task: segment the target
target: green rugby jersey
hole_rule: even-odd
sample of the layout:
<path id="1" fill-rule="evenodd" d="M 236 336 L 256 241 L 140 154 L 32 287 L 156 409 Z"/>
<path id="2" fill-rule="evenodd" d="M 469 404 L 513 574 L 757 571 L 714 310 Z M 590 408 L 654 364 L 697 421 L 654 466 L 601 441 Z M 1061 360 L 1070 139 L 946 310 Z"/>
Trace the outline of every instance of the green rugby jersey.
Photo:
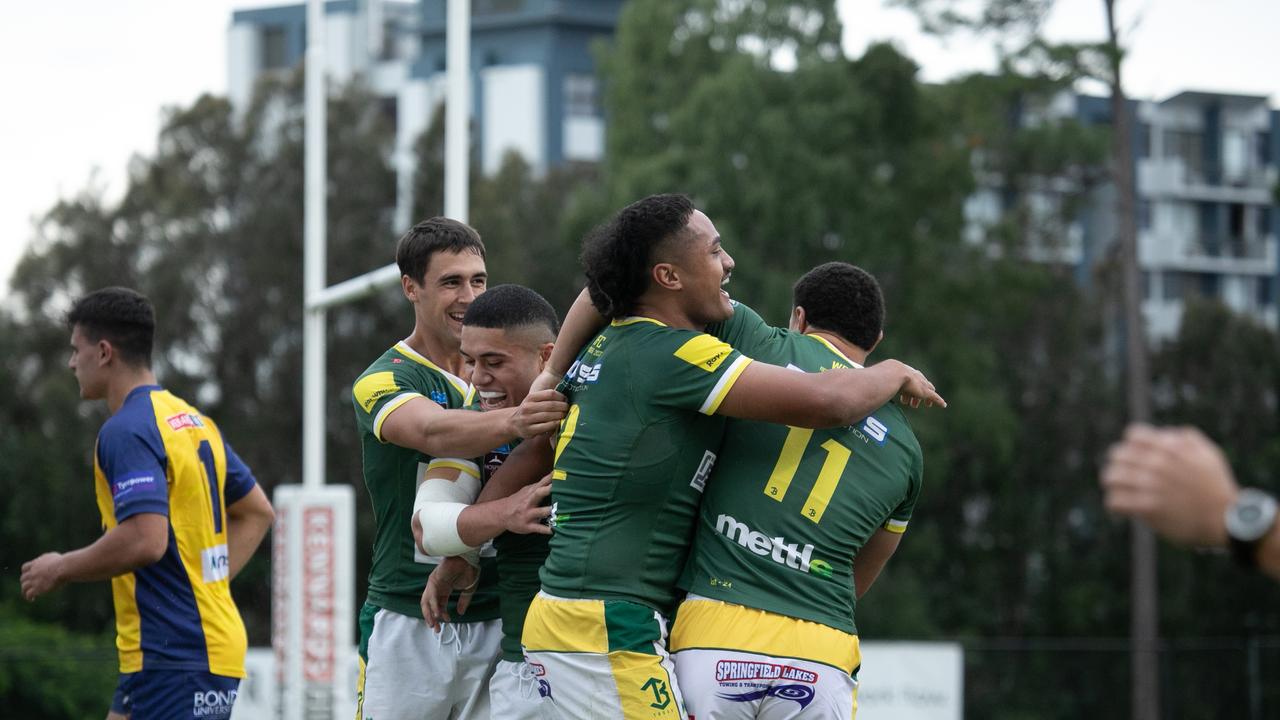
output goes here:
<path id="1" fill-rule="evenodd" d="M 877 528 L 904 532 L 921 489 L 923 466 L 921 449 L 902 410 L 890 402 L 854 425 L 824 430 L 811 430 L 755 421 L 731 420 L 698 518 L 696 540 L 679 586 L 694 594 L 820 623 L 855 634 L 853 558 Z M 822 338 L 770 328 L 756 317 L 736 344 L 760 360 L 807 372 L 859 366 Z"/>
<path id="2" fill-rule="evenodd" d="M 361 439 L 364 477 L 375 515 L 376 527 L 367 598 L 370 604 L 411 617 L 422 617 L 420 601 L 428 576 L 440 559 L 420 553 L 412 537 L 411 517 L 417 489 L 434 457 L 384 441 L 381 426 L 392 411 L 416 397 L 424 397 L 447 409 L 461 409 L 471 402 L 473 390 L 466 382 L 435 365 L 401 341 L 383 354 L 356 379 L 352 392 L 357 424 Z M 449 601 L 449 611 L 455 621 L 472 622 L 498 618 L 497 575 L 492 557 L 481 557 L 481 582 L 465 615 L 455 613 L 456 593 Z"/>
<path id="3" fill-rule="evenodd" d="M 650 318 L 617 319 L 584 348 L 560 385 L 571 404 L 557 440 L 552 486 L 554 532 L 541 574 L 542 587 L 553 595 L 571 598 L 623 599 L 669 613 L 676 599 L 676 583 L 690 545 L 697 508 L 721 440 L 724 420 L 712 415 L 750 360 L 722 341 L 704 333 L 669 327 Z"/>

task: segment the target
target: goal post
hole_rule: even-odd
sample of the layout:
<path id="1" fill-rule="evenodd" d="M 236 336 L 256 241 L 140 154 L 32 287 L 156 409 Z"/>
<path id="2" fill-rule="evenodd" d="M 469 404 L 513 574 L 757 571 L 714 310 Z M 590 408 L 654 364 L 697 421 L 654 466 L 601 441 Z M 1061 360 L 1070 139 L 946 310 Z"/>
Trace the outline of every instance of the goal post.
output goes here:
<path id="1" fill-rule="evenodd" d="M 275 650 L 276 716 L 287 720 L 347 718 L 354 713 L 354 679 L 347 670 L 355 666 L 354 498 L 351 484 L 325 485 L 326 318 L 328 308 L 351 302 L 397 284 L 401 275 L 394 263 L 326 288 L 326 65 L 324 0 L 307 0 L 307 33 L 305 94 L 304 223 L 304 268 L 302 484 L 277 486 L 274 497 L 277 513 L 273 544 L 272 643 Z M 446 51 L 445 215 L 464 222 L 468 221 L 469 121 L 471 106 L 470 49 L 470 0 L 450 0 L 447 4 Z"/>

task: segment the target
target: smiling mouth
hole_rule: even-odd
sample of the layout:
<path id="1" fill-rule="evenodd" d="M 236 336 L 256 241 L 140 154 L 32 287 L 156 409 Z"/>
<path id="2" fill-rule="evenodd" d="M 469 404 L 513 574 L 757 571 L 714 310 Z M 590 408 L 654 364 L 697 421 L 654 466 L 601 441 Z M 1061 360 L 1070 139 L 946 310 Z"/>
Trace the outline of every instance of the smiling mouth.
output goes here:
<path id="1" fill-rule="evenodd" d="M 723 279 L 721 283 L 721 287 L 720 292 L 726 298 L 730 297 L 728 292 L 724 288 L 729 282 L 731 278 L 731 274 L 726 274 Z"/>
<path id="2" fill-rule="evenodd" d="M 507 406 L 507 394 L 503 392 L 491 391 L 479 391 L 481 409 L 487 410 L 503 408 Z"/>
<path id="3" fill-rule="evenodd" d="M 451 320 L 460 324 L 462 323 L 466 312 L 461 312 L 459 313 L 447 313 L 447 315 Z"/>

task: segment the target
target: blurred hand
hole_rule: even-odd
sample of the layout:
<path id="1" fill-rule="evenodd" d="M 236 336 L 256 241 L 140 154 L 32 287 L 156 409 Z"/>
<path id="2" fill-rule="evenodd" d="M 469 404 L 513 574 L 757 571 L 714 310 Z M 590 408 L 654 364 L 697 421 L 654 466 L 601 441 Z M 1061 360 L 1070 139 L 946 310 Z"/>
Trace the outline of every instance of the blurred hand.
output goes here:
<path id="1" fill-rule="evenodd" d="M 531 391 L 517 409 L 511 420 L 516 434 L 523 439 L 554 432 L 569 409 L 566 397 L 553 389 L 544 390 Z"/>
<path id="2" fill-rule="evenodd" d="M 461 590 L 456 609 L 460 615 L 464 614 L 479 583 L 479 568 L 472 565 L 463 558 L 459 556 L 445 558 L 430 574 L 420 602 L 421 609 L 426 622 L 435 632 L 440 632 L 440 623 L 452 620 L 447 609 L 448 599 L 455 589 Z"/>
<path id="3" fill-rule="evenodd" d="M 551 513 L 551 506 L 542 505 L 551 492 L 551 476 L 549 474 L 536 483 L 524 487 L 502 501 L 507 504 L 503 512 L 503 524 L 506 530 L 520 534 L 552 534 L 552 528 L 545 523 L 546 519 Z"/>
<path id="4" fill-rule="evenodd" d="M 1224 515 L 1238 493 L 1238 487 L 1223 453 L 1212 441 L 1195 428 L 1155 428 L 1141 423 L 1127 427 L 1123 440 L 1110 448 L 1100 479 L 1107 510 L 1143 520 L 1162 536 L 1175 543 L 1200 546 L 1224 546 L 1227 542 Z"/>
<path id="5" fill-rule="evenodd" d="M 48 552 L 22 565 L 20 579 L 22 595 L 28 601 L 33 601 L 40 596 L 61 587 L 65 582 L 61 576 L 62 554 L 54 552 Z"/>

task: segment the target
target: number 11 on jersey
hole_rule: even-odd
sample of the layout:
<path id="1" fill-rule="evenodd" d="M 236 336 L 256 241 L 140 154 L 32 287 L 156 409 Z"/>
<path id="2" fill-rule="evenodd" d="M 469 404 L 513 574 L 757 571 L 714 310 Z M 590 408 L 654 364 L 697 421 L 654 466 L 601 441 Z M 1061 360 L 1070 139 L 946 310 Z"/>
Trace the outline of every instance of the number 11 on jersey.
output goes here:
<path id="1" fill-rule="evenodd" d="M 847 465 L 852 456 L 852 451 L 833 439 L 829 439 L 820 446 L 827 454 L 814 485 L 809 494 L 801 511 L 803 516 L 815 523 L 819 523 Z M 812 437 L 814 430 L 805 428 L 790 427 L 778 459 L 769 477 L 763 492 L 767 496 L 780 502 L 784 499 Z"/>

